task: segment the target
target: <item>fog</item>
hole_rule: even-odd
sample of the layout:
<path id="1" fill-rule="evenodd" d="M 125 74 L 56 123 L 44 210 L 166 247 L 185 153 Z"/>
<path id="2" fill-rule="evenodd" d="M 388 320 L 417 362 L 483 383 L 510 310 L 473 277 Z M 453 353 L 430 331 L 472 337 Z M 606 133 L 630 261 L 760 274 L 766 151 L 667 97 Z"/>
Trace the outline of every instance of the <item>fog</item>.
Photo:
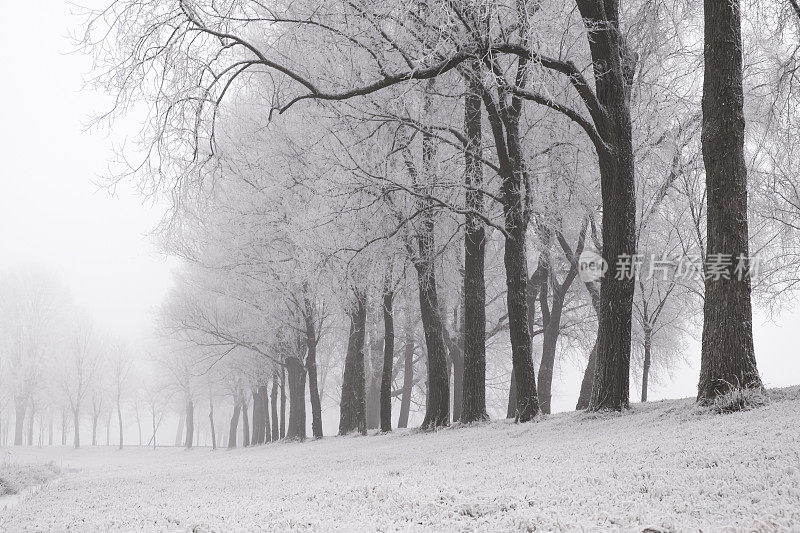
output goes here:
<path id="1" fill-rule="evenodd" d="M 497 427 L 502 440 L 528 435 L 501 424 L 534 420 L 548 437 L 544 450 L 569 430 L 558 426 L 577 409 L 653 413 L 641 404 L 643 372 L 649 372 L 646 402 L 692 398 L 678 406 L 690 412 L 702 383 L 703 282 L 652 286 L 667 317 L 650 346 L 636 317 L 646 285 L 631 287 L 634 311 L 623 372 L 631 381 L 602 396 L 603 369 L 593 370 L 601 329 L 614 355 L 625 343 L 624 326 L 599 321 L 600 283 L 583 282 L 577 271 L 579 251 L 601 249 L 603 201 L 595 153 L 603 132 L 590 106 L 576 119 L 561 109 L 587 100 L 577 83 L 598 65 L 588 49 L 581 17 L 552 1 L 534 32 L 546 59 L 532 54 L 533 89 L 506 87 L 521 52 L 478 80 L 492 89 L 476 99 L 480 158 L 470 152 L 468 99 L 477 82 L 432 62 L 450 52 L 439 22 L 424 25 L 444 42 L 434 55 L 424 45 L 405 56 L 385 32 L 372 34 L 365 11 L 344 23 L 332 12 L 283 6 L 290 16 L 345 26 L 353 40 L 332 45 L 303 29 L 269 29 L 243 48 L 268 50 L 302 75 L 272 67 L 236 78 L 237 55 L 221 44 L 237 26 L 248 36 L 254 20 L 211 16 L 208 5 L 180 12 L 188 29 L 205 17 L 221 25 L 194 45 L 178 44 L 167 52 L 181 59 L 143 74 L 108 59 L 143 51 L 131 44 L 147 20 L 125 13 L 118 28 L 104 16 L 87 32 L 85 9 L 105 9 L 111 2 L 93 0 L 80 6 L 59 0 L 4 5 L 4 27 L 0 39 L 0 308 L 0 447 L 26 464 L 66 463 L 95 476 L 105 463 L 132 472 L 138 460 L 162 474 L 187 456 L 108 456 L 112 448 L 234 449 L 264 444 L 259 460 L 275 460 L 270 441 L 332 440 L 353 433 L 384 438 L 394 428 L 474 430 L 488 442 Z M 701 83 L 689 70 L 702 60 L 702 13 L 674 2 L 668 8 L 693 20 L 666 40 L 677 50 L 636 54 L 640 104 L 629 106 L 635 139 L 649 135 L 660 140 L 637 145 L 635 214 L 642 215 L 651 195 L 662 218 L 636 227 L 639 250 L 706 253 L 706 204 L 700 116 Z M 770 276 L 753 290 L 752 336 L 758 377 L 766 390 L 800 385 L 796 293 L 797 232 L 787 231 L 798 214 L 771 204 L 779 166 L 791 185 L 798 158 L 791 149 L 759 159 L 752 133 L 745 146 L 751 188 L 750 251 L 757 249 Z M 509 176 L 524 175 L 526 230 L 520 264 L 503 253 L 514 237 L 502 156 L 487 104 L 497 93 L 524 101 L 523 130 L 533 132 L 519 159 L 548 167 L 512 171 Z M 760 122 L 772 94 L 798 98 L 789 88 L 757 89 L 759 58 L 787 52 L 766 37 L 745 51 L 745 123 L 765 139 L 794 139 L 796 126 L 791 118 Z M 487 329 L 478 338 L 482 350 L 478 415 L 469 415 L 469 368 L 470 333 L 478 322 Z M 481 225 L 481 292 L 476 304 L 467 293 L 469 230 Z M 348 91 L 411 65 L 410 84 L 351 98 Z M 523 291 L 525 320 L 514 320 L 510 265 L 526 265 Z M 404 446 L 391 440 L 378 442 L 397 457 L 451 447 L 446 440 Z M 704 186 L 700 193 L 674 179 L 661 190 L 653 177 L 677 159 L 681 179 Z M 44 528 L 21 497 L 9 527 Z M 547 54 L 579 57 L 580 73 L 564 60 L 553 72 L 569 72 L 569 82 L 548 76 Z M 781 22 L 782 31 L 799 35 L 789 7 L 751 20 Z M 331 469 L 351 445 L 337 440 L 319 454 Z M 568 279 L 558 325 L 547 331 L 559 281 Z M 180 108 L 201 86 L 216 109 Z M 339 517 L 355 529 L 393 528 L 402 520 L 358 522 Z M 552 383 L 542 391 L 542 362 L 552 338 Z M 27 486 L 43 487 L 66 471 L 33 473 Z M 586 440 L 597 433 L 591 418 L 575 418 Z M 97 520 L 95 526 L 124 530 L 144 527 L 125 518 L 116 526 Z M 220 76 L 216 87 L 199 73 L 204 62 Z M 632 432 L 637 423 L 611 421 L 609 431 Z M 512 371 L 540 383 L 526 388 L 511 381 Z M 287 466 L 306 452 L 275 452 Z M 224 520 L 207 519 L 211 531 L 238 526 Z M 746 45 L 760 27 L 745 16 Z M 175 104 L 177 118 L 161 123 L 167 104 Z M 739 518 L 784 516 L 775 508 Z M 529 453 L 501 446 L 499 458 Z M 511 522 L 489 520 L 477 528 L 507 527 Z M 271 523 L 296 528 L 290 513 Z M 776 430 L 787 420 L 783 407 L 776 407 Z M 684 204 L 701 210 L 693 226 Z M 480 206 L 464 191 L 484 190 Z M 717 522 L 686 523 L 677 527 L 723 526 Z M 193 462 L 189 475 L 201 477 L 205 467 Z M 71 527 L 81 519 L 73 517 L 51 529 Z M 477 165 L 483 181 L 466 182 Z M 679 416 L 668 431 L 686 431 Z M 336 59 L 336 45 L 348 51 L 347 59 Z M 577 517 L 582 510 L 570 506 L 563 515 Z M 726 450 L 725 442 L 713 441 L 710 450 Z M 477 463 L 483 451 L 464 450 Z M 598 519 L 566 528 L 599 526 Z M 646 19 L 661 31 L 665 19 Z M 339 526 L 314 522 L 315 531 Z M 113 120 L 95 118 L 115 108 Z M 383 65 L 370 47 L 389 57 Z M 619 523 L 642 527 L 630 516 Z M 499 135 L 514 136 L 507 123 Z M 242 86 L 257 80 L 257 92 Z"/>

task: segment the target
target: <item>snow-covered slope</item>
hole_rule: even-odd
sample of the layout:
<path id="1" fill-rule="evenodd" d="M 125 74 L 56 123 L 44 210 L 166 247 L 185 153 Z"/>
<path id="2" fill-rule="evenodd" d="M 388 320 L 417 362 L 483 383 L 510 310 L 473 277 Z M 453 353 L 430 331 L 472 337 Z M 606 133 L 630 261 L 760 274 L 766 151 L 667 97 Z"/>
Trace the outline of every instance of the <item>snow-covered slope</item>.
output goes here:
<path id="1" fill-rule="evenodd" d="M 391 530 L 644 530 L 800 530 L 800 388 L 773 392 L 774 402 L 757 410 L 721 415 L 696 407 L 689 399 L 638 405 L 624 414 L 565 413 L 522 426 L 502 420 L 473 427 L 455 427 L 432 433 L 405 430 L 378 436 L 330 438 L 302 443 L 284 443 L 231 451 L 151 449 L 13 449 L 14 462 L 56 461 L 66 473 L 59 484 L 43 489 L 0 519 L 0 531 L 100 531 Z"/>

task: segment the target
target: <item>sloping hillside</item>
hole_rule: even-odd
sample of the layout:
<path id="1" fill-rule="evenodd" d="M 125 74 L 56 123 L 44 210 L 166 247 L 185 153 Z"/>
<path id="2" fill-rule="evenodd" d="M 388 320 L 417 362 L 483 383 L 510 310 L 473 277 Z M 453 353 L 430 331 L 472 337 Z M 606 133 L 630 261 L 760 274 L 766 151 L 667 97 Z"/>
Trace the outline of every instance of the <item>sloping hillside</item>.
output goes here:
<path id="1" fill-rule="evenodd" d="M 8 531 L 72 530 L 217 531 L 256 530 L 566 530 L 595 529 L 718 530 L 725 527 L 744 530 L 800 529 L 800 388 L 773 391 L 771 404 L 751 411 L 722 415 L 695 406 L 689 399 L 640 405 L 623 414 L 564 413 L 524 426 L 501 420 L 474 427 L 455 427 L 428 434 L 410 430 L 381 436 L 330 438 L 302 443 L 284 443 L 231 451 L 151 449 L 13 449 L 13 462 L 55 462 L 67 472 L 58 484 L 40 491 L 0 518 L 0 529 Z"/>

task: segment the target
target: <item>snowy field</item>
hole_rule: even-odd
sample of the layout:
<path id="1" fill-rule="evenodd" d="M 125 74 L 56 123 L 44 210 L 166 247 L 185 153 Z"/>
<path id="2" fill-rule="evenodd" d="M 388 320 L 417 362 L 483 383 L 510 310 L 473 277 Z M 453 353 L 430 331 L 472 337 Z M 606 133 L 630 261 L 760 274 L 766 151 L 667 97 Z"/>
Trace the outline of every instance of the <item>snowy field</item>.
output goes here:
<path id="1" fill-rule="evenodd" d="M 106 448 L 12 449 L 10 461 L 16 464 L 55 462 L 62 474 L 0 517 L 0 531 L 135 531 L 378 530 L 645 530 L 763 531 L 800 530 L 800 388 L 773 392 L 773 402 L 757 410 L 718 416 L 685 400 L 638 405 L 625 414 L 564 413 L 524 426 L 501 420 L 476 427 L 455 427 L 428 434 L 409 429 L 382 436 L 333 438 L 302 443 L 284 443 L 230 451 L 130 448 L 122 451 Z"/>

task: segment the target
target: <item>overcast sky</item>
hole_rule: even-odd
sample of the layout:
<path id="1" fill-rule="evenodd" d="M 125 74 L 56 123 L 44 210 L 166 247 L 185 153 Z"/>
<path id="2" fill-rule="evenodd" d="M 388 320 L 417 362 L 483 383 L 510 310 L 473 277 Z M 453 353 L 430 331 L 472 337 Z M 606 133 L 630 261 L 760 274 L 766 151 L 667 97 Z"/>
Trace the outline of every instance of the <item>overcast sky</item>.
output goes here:
<path id="1" fill-rule="evenodd" d="M 105 131 L 84 133 L 83 129 L 93 111 L 101 110 L 105 98 L 82 90 L 82 78 L 89 68 L 87 57 L 69 53 L 72 48 L 67 31 L 76 20 L 69 16 L 69 6 L 62 0 L 36 0 L 32 2 L 9 2 L 4 5 L 5 28 L 0 34 L 0 64 L 4 73 L 0 91 L 0 246 L 0 267 L 40 263 L 55 272 L 70 288 L 73 296 L 100 324 L 127 337 L 137 337 L 150 328 L 150 310 L 161 300 L 171 280 L 169 263 L 157 255 L 145 236 L 159 218 L 159 210 L 137 198 L 128 187 L 118 188 L 116 198 L 96 186 L 106 174 L 107 162 L 113 154 L 111 140 Z M 124 132 L 115 132 L 116 137 L 124 137 Z"/>
<path id="2" fill-rule="evenodd" d="M 160 210 L 134 195 L 129 187 L 119 188 L 114 198 L 94 183 L 103 180 L 113 144 L 106 131 L 86 133 L 82 130 L 92 112 L 102 109 L 105 99 L 99 95 L 82 91 L 82 78 L 90 65 L 85 57 L 68 53 L 72 47 L 68 37 L 69 27 L 77 21 L 69 16 L 69 6 L 60 0 L 35 0 L 31 2 L 6 2 L 3 9 L 5 25 L 0 35 L 0 66 L 4 75 L 0 90 L 0 268 L 38 263 L 57 273 L 76 299 L 99 324 L 132 339 L 148 333 L 154 308 L 169 289 L 172 263 L 157 254 L 146 236 L 160 216 Z M 774 325 L 760 312 L 755 321 L 758 366 L 767 386 L 780 386 L 800 383 L 800 363 L 797 356 L 800 314 L 786 314 Z M 699 346 L 693 342 L 687 357 L 689 364 L 678 366 L 673 381 L 652 387 L 651 399 L 695 395 L 699 364 Z M 554 381 L 554 409 L 574 408 L 581 371 L 566 361 Z M 116 139 L 124 138 L 126 131 L 115 130 Z"/>

